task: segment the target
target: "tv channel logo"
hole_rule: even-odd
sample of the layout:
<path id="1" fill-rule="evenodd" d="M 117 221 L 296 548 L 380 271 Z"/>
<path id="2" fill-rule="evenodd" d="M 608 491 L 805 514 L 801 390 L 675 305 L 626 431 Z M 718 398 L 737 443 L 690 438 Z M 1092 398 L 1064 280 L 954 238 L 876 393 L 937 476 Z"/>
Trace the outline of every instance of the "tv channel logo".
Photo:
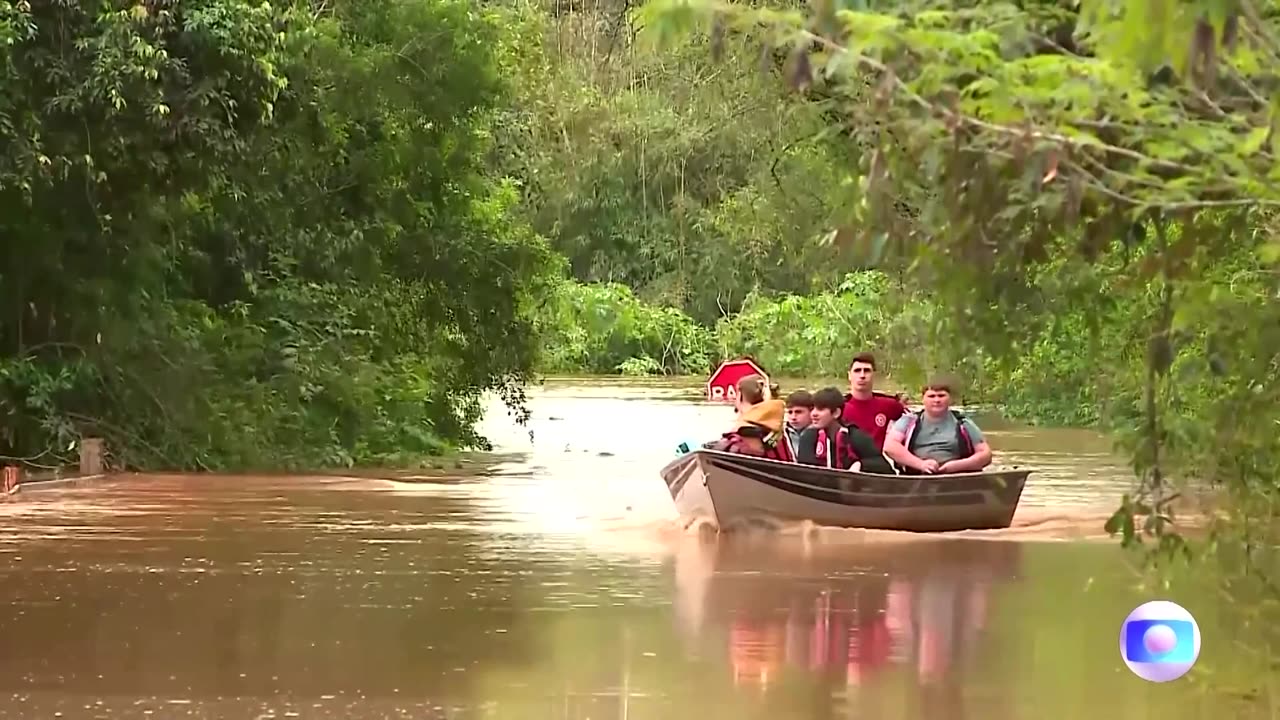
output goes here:
<path id="1" fill-rule="evenodd" d="M 1194 618 L 1186 609 L 1171 601 L 1150 601 L 1135 608 L 1124 621 L 1120 635 L 1120 651 L 1126 665 L 1137 676 L 1150 682 L 1168 682 L 1183 676 L 1193 667 L 1198 658 L 1201 642 L 1200 630 Z"/>

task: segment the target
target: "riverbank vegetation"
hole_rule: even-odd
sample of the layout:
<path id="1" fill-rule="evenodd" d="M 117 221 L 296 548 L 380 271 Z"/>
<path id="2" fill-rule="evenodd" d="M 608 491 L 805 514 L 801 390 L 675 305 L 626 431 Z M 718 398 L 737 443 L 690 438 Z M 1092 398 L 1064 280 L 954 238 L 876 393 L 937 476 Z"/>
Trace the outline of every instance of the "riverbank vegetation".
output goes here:
<path id="1" fill-rule="evenodd" d="M 0 453 L 33 466 L 61 464 L 82 435 L 104 436 L 122 466 L 175 468 L 299 467 L 389 461 L 479 441 L 472 430 L 481 391 L 499 390 L 516 399 L 535 357 L 532 307 L 559 270 L 548 244 L 519 219 L 517 187 L 492 169 L 498 116 L 510 106 L 522 39 L 499 11 L 479 11 L 461 0 L 252 3 L 237 1 L 127 3 L 102 0 L 78 3 L 3 3 L 0 11 L 0 253 Z"/>
<path id="2" fill-rule="evenodd" d="M 948 334 L 948 313 L 933 294 L 906 288 L 886 273 L 872 270 L 849 274 L 831 290 L 800 294 L 747 293 L 739 311 L 708 326 L 694 320 L 680 309 L 643 302 L 626 285 L 565 282 L 539 315 L 544 351 L 538 369 L 550 374 L 705 375 L 721 360 L 750 354 L 772 374 L 785 377 L 826 377 L 840 385 L 854 349 L 874 349 L 892 382 L 909 390 L 937 368 L 948 368 L 966 380 L 962 389 L 965 400 L 998 406 L 1010 417 L 1034 423 L 1084 426 L 1096 424 L 1108 377 L 1097 377 L 1095 363 L 1106 359 L 1081 353 L 1078 346 L 1089 315 L 1084 307 L 1066 308 L 1057 322 L 1028 337 L 1029 354 L 1006 359 L 986 354 L 978 343 Z M 1124 325 L 1117 321 L 1107 327 L 1114 334 L 1123 333 Z"/>

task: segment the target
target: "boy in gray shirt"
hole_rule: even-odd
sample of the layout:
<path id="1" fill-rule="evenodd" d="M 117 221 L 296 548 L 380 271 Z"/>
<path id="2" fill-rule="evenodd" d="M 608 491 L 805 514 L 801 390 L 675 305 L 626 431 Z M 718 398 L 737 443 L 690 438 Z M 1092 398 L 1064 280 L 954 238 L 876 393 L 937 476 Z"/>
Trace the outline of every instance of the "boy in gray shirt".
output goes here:
<path id="1" fill-rule="evenodd" d="M 906 474 L 934 474 L 978 472 L 990 465 L 992 457 L 991 450 L 978 426 L 970 419 L 951 409 L 951 382 L 946 378 L 934 377 L 923 388 L 924 410 L 902 416 L 891 427 L 886 436 L 883 452 Z"/>

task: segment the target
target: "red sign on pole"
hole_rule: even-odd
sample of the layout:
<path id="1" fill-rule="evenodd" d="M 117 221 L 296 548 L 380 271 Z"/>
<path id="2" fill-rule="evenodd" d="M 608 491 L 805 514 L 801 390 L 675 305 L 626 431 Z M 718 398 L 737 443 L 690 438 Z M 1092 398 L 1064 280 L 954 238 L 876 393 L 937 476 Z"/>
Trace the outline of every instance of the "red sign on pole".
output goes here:
<path id="1" fill-rule="evenodd" d="M 737 383 L 743 378 L 753 374 L 757 374 L 765 378 L 767 384 L 768 376 L 754 361 L 746 359 L 724 361 L 709 378 L 706 385 L 707 399 L 714 402 L 732 403 L 736 401 L 738 392 Z"/>

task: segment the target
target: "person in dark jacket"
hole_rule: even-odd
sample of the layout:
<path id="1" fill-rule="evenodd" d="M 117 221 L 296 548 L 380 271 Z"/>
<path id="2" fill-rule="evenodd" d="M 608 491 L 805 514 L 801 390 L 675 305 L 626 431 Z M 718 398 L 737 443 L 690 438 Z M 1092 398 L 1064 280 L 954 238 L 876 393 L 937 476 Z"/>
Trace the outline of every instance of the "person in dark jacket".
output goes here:
<path id="1" fill-rule="evenodd" d="M 876 446 L 874 441 L 869 435 L 858 428 L 844 425 L 840 420 L 845 400 L 843 394 L 835 387 L 827 387 L 813 394 L 813 424 L 801 434 L 796 460 L 802 463 L 876 474 L 896 474 L 892 466 Z"/>

